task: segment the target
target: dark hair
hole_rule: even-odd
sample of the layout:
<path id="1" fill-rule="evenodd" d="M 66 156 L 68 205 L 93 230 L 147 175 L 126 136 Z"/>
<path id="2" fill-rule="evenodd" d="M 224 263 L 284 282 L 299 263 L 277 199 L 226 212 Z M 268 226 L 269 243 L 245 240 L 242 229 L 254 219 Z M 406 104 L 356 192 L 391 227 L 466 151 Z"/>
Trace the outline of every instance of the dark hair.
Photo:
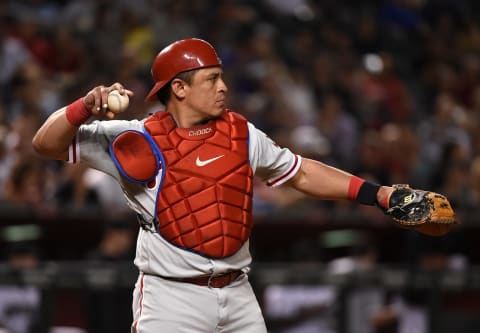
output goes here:
<path id="1" fill-rule="evenodd" d="M 188 71 L 182 72 L 178 74 L 171 80 L 161 89 L 156 93 L 157 97 L 162 104 L 165 105 L 169 101 L 171 92 L 171 84 L 174 79 L 179 79 L 187 83 L 187 84 L 191 84 L 193 76 L 199 69 L 195 69 Z"/>

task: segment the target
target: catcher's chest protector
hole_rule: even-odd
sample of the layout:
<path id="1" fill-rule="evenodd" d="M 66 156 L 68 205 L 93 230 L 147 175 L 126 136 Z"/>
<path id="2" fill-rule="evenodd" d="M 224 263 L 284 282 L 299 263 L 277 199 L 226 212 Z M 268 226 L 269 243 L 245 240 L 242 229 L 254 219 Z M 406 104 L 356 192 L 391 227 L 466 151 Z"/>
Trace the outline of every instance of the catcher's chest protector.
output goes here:
<path id="1" fill-rule="evenodd" d="M 206 125 L 192 129 L 177 128 L 171 115 L 165 112 L 158 112 L 145 121 L 145 127 L 162 153 L 165 161 L 163 183 L 158 195 L 156 203 L 159 233 L 170 242 L 180 247 L 185 248 L 209 257 L 218 258 L 229 256 L 237 252 L 249 237 L 253 223 L 251 211 L 252 201 L 253 173 L 249 164 L 248 143 L 248 128 L 246 120 L 241 116 L 233 112 L 225 112 L 221 118 Z"/>

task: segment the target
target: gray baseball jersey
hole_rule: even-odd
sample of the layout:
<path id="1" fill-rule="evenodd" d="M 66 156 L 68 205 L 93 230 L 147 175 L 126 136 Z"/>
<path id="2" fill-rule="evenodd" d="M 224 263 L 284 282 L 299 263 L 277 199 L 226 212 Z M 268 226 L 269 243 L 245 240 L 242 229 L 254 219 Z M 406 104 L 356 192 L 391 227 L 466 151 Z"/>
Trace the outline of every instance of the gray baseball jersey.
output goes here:
<path id="1" fill-rule="evenodd" d="M 193 284 L 170 281 L 159 276 L 180 277 L 190 277 L 236 270 L 248 271 L 251 260 L 248 241 L 233 255 L 220 259 L 211 259 L 177 247 L 169 243 L 157 233 L 140 228 L 138 236 L 135 263 L 140 272 L 133 294 L 132 308 L 133 314 L 132 333 L 168 332 L 173 333 L 196 332 L 216 332 L 229 333 L 240 332 L 263 333 L 267 332 L 261 310 L 246 274 L 234 281 L 224 288 L 209 288 Z M 69 162 L 74 163 L 81 161 L 86 163 L 91 167 L 106 173 L 116 179 L 122 188 L 128 205 L 147 221 L 152 219 L 159 185 L 151 187 L 129 181 L 119 172 L 109 153 L 109 145 L 119 133 L 128 130 L 144 131 L 143 121 L 114 121 L 96 121 L 90 124 L 82 125 L 69 149 Z M 271 186 L 277 186 L 292 178 L 300 168 L 301 157 L 284 148 L 279 147 L 261 131 L 248 122 L 249 138 L 249 161 L 255 175 Z M 160 184 L 161 171 L 154 184 Z"/>
<path id="2" fill-rule="evenodd" d="M 127 203 L 133 211 L 143 216 L 145 220 L 151 220 L 154 211 L 156 195 L 158 190 L 159 178 L 153 188 L 127 180 L 118 170 L 111 158 L 109 152 L 109 146 L 111 142 L 119 133 L 128 130 L 144 131 L 143 121 L 135 120 L 128 121 L 118 120 L 110 121 L 96 121 L 80 126 L 77 135 L 69 149 L 69 163 L 85 162 L 93 168 L 111 175 L 118 181 L 124 193 Z M 140 229 L 138 236 L 135 261 L 135 265 L 144 273 L 162 276 L 188 277 L 240 269 L 247 271 L 251 261 L 248 240 L 235 255 L 220 259 L 211 259 L 175 246 L 171 244 L 156 233 Z M 264 133 L 248 122 L 249 138 L 249 160 L 255 176 L 259 177 L 270 186 L 277 186 L 292 178 L 300 168 L 301 157 L 292 153 L 289 149 L 279 147 Z"/>

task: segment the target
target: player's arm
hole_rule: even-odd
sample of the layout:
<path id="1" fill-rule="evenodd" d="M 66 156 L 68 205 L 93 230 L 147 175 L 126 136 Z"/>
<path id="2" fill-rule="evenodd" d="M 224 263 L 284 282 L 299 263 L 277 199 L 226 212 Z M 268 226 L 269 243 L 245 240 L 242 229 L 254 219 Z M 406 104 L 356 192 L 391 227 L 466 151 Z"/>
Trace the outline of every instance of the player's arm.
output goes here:
<path id="1" fill-rule="evenodd" d="M 279 147 L 278 145 L 261 131 L 250 125 L 250 162 L 256 172 L 256 175 L 265 180 L 268 186 L 279 186 L 285 183 L 305 194 L 324 200 L 336 200 L 347 199 L 370 205 L 379 204 L 383 207 L 388 207 L 389 196 L 392 191 L 391 187 L 374 184 L 341 170 L 317 161 L 294 155 L 289 149 Z M 297 165 L 296 161 L 301 161 L 300 166 Z"/>
<path id="2" fill-rule="evenodd" d="M 288 185 L 307 195 L 326 200 L 350 200 L 367 205 L 379 205 L 386 214 L 392 217 L 395 222 L 404 227 L 411 228 L 428 235 L 445 235 L 457 221 L 453 209 L 445 196 L 434 192 L 412 189 L 406 185 L 382 186 L 365 180 L 344 171 L 314 160 L 295 156 L 287 149 L 280 148 L 262 132 L 250 125 L 250 163 L 261 178 L 265 179 L 270 186 Z M 299 166 L 296 161 L 300 161 Z"/>
<path id="3" fill-rule="evenodd" d="M 32 144 L 36 152 L 41 155 L 50 158 L 62 160 L 67 160 L 69 146 L 74 138 L 80 125 L 87 121 L 93 115 L 109 119 L 113 119 L 115 115 L 113 112 L 109 111 L 107 106 L 108 94 L 113 90 L 117 90 L 122 94 L 133 96 L 133 92 L 125 89 L 120 83 L 115 83 L 109 87 L 99 86 L 95 87 L 84 96 L 71 104 L 56 111 L 47 119 L 37 132 L 32 140 Z"/>
<path id="4" fill-rule="evenodd" d="M 364 180 L 349 173 L 344 171 L 314 160 L 303 158 L 302 163 L 299 170 L 296 174 L 287 184 L 306 194 L 320 199 L 329 200 L 354 200 L 364 204 L 370 205 L 379 204 L 384 207 L 388 206 L 387 202 L 393 188 L 388 186 L 381 186 Z"/>
<path id="5" fill-rule="evenodd" d="M 446 197 L 438 193 L 421 190 L 413 189 L 407 185 L 381 186 L 367 181 L 343 171 L 316 161 L 307 159 L 303 159 L 299 170 L 287 184 L 306 194 L 320 198 L 336 200 L 343 199 L 355 200 L 359 203 L 369 205 L 379 205 L 388 216 L 392 217 L 393 221 L 403 227 L 416 230 L 421 233 L 432 236 L 439 236 L 447 234 L 452 226 L 458 223 L 453 209 Z"/>
<path id="6" fill-rule="evenodd" d="M 56 111 L 48 118 L 37 132 L 32 140 L 32 144 L 35 150 L 39 155 L 53 159 L 66 160 L 68 159 L 68 150 L 69 146 L 77 132 L 78 128 L 70 123 L 67 119 L 66 114 L 66 106 Z"/>

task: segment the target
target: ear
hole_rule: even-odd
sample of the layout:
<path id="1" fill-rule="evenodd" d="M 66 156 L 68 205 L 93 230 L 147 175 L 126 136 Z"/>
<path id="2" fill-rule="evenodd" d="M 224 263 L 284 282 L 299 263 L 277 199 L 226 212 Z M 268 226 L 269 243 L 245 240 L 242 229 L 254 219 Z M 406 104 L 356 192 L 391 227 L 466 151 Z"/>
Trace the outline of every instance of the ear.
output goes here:
<path id="1" fill-rule="evenodd" d="M 181 99 L 185 97 L 185 88 L 186 84 L 183 80 L 176 78 L 172 81 L 171 86 L 171 90 L 173 94 L 175 94 L 176 97 Z"/>

